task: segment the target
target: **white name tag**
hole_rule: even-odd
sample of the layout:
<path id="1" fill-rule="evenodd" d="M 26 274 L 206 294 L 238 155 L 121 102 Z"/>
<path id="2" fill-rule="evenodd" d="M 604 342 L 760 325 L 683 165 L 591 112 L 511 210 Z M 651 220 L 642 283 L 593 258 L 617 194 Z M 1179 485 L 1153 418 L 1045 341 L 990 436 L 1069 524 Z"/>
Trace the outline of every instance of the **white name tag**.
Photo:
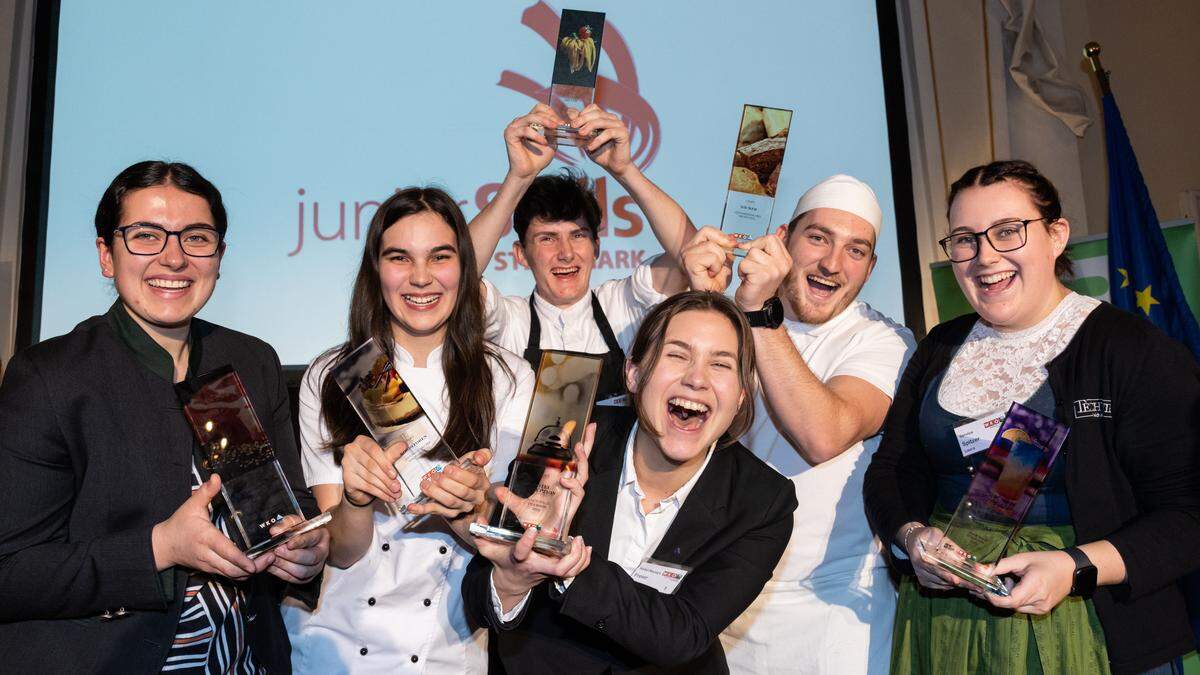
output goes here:
<path id="1" fill-rule="evenodd" d="M 599 401 L 594 405 L 605 407 L 632 407 L 632 398 L 627 394 L 616 394 Z"/>
<path id="2" fill-rule="evenodd" d="M 1006 415 L 1006 412 L 996 412 L 955 428 L 955 432 L 962 455 L 966 457 L 987 449 L 995 436 L 997 429 L 1002 423 Z"/>
<path id="3" fill-rule="evenodd" d="M 656 561 L 652 559 L 647 559 L 633 571 L 632 578 L 637 582 L 667 594 L 673 594 L 686 575 L 690 572 L 690 568 L 678 565 Z"/>

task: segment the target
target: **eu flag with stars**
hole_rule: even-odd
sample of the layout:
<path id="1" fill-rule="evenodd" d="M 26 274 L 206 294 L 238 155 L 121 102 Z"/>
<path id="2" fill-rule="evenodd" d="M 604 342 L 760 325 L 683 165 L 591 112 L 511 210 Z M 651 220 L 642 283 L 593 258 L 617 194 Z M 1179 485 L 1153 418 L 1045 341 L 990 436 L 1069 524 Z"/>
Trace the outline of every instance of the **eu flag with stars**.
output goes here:
<path id="1" fill-rule="evenodd" d="M 1200 359 L 1200 328 L 1185 299 L 1127 133 L 1112 94 L 1103 95 L 1103 103 L 1109 174 L 1109 225 L 1108 248 L 1110 291 L 1112 303 L 1120 308 L 1144 315 L 1170 336 L 1182 342 Z M 1181 580 L 1194 633 L 1200 646 L 1200 573 L 1194 573 Z"/>
<path id="2" fill-rule="evenodd" d="M 1108 93 L 1103 98 L 1109 181 L 1109 217 L 1108 258 L 1111 302 L 1118 307 L 1145 316 L 1166 333 L 1184 344 L 1200 360 L 1200 328 L 1186 301 L 1156 215 L 1119 111 L 1112 94 Z"/>

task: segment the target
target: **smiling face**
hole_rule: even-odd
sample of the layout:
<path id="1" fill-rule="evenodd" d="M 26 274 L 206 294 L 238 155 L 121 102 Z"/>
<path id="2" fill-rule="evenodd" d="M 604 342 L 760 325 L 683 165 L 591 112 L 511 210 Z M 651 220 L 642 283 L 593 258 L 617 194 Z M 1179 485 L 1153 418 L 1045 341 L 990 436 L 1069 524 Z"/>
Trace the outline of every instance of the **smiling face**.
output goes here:
<path id="1" fill-rule="evenodd" d="M 781 286 L 787 318 L 810 324 L 821 324 L 836 316 L 855 299 L 870 276 L 876 261 L 874 250 L 876 235 L 870 223 L 857 215 L 837 209 L 817 208 L 803 214 L 788 235 L 787 247 L 793 261 L 792 268 Z"/>
<path id="2" fill-rule="evenodd" d="M 424 211 L 400 218 L 384 230 L 380 247 L 379 274 L 384 301 L 390 312 L 395 340 L 402 345 L 410 344 L 410 338 L 432 338 L 439 343 L 444 336 L 447 322 L 456 306 L 461 276 L 461 262 L 454 231 L 439 215 L 431 211 Z"/>
<path id="3" fill-rule="evenodd" d="M 986 239 L 979 243 L 979 255 L 970 261 L 952 264 L 955 277 L 967 300 L 987 323 L 998 329 L 1013 331 L 1031 327 L 1051 312 L 1066 291 L 1054 274 L 1054 261 L 1065 248 L 1069 235 L 1069 224 L 1063 218 L 1050 223 L 1038 220 L 1025 227 L 1026 245 L 1016 250 L 998 254 Z M 1003 221 L 1037 219 L 1042 215 L 1023 187 L 1006 180 L 991 185 L 966 188 L 957 195 L 949 211 L 950 232 L 982 232 L 990 226 Z"/>
<path id="4" fill-rule="evenodd" d="M 525 233 L 525 243 L 514 242 L 513 249 L 517 262 L 529 267 L 534 276 L 536 290 L 543 299 L 558 307 L 563 308 L 573 305 L 586 295 L 590 289 L 590 277 L 598 252 L 598 245 L 583 217 L 573 221 L 560 221 L 548 222 L 536 217 L 531 221 Z"/>
<path id="5" fill-rule="evenodd" d="M 627 386 L 636 396 L 640 417 L 649 422 L 659 433 L 657 445 L 664 459 L 671 464 L 680 465 L 701 461 L 707 451 L 728 429 L 746 396 L 739 370 L 739 347 L 736 329 L 727 317 L 713 310 L 685 310 L 671 318 L 663 335 L 659 357 L 647 376 L 642 376 L 639 364 L 628 363 L 626 369 Z"/>
<path id="6" fill-rule="evenodd" d="M 207 302 L 213 292 L 219 271 L 223 247 L 213 257 L 195 257 L 184 254 L 177 236 L 169 236 L 162 252 L 156 255 L 136 255 L 129 252 L 120 233 L 114 233 L 111 247 L 99 237 L 96 242 L 102 275 L 113 279 L 120 299 L 135 319 L 145 328 L 171 329 L 185 327 Z M 215 227 L 209 205 L 204 198 L 169 185 L 138 189 L 127 193 L 122 200 L 119 227 L 140 223 L 156 224 L 171 233 L 192 226 Z"/>

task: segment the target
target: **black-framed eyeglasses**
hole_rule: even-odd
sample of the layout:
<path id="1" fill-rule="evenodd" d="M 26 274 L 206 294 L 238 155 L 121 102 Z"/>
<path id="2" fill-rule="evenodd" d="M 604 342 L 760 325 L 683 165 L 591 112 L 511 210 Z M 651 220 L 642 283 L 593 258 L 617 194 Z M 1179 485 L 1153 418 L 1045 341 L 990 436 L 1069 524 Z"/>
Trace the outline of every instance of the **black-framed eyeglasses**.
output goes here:
<path id="1" fill-rule="evenodd" d="M 131 253 L 137 255 L 158 255 L 164 250 L 170 237 L 176 236 L 184 253 L 194 257 L 210 257 L 216 254 L 221 246 L 223 238 L 217 229 L 208 226 L 196 225 L 190 226 L 178 231 L 169 231 L 158 225 L 150 223 L 135 223 L 130 225 L 115 228 L 115 232 L 120 233 L 126 248 Z"/>
<path id="2" fill-rule="evenodd" d="M 962 231 L 953 233 L 938 242 L 952 262 L 967 262 L 977 257 L 980 250 L 980 240 L 986 238 L 996 252 L 1009 252 L 1022 248 L 1027 242 L 1027 225 L 1047 218 L 1041 217 L 1032 219 L 1015 219 L 996 223 L 981 232 Z"/>

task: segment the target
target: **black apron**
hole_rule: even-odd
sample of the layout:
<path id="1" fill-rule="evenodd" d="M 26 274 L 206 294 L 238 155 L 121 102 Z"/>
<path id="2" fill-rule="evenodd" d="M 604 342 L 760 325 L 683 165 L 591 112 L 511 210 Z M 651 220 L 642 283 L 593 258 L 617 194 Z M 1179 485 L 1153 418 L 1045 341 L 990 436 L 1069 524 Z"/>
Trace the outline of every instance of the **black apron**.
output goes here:
<path id="1" fill-rule="evenodd" d="M 597 422 L 599 427 L 622 420 L 636 414 L 630 402 L 623 406 L 597 405 L 608 398 L 627 394 L 624 382 L 624 368 L 626 356 L 616 339 L 615 335 L 594 292 L 591 295 L 592 315 L 608 350 L 603 354 L 603 360 L 596 399 L 597 404 L 593 408 L 591 420 Z M 536 372 L 541 362 L 542 352 L 540 345 L 541 328 L 532 293 L 529 302 L 531 318 L 528 342 L 522 356 Z"/>

